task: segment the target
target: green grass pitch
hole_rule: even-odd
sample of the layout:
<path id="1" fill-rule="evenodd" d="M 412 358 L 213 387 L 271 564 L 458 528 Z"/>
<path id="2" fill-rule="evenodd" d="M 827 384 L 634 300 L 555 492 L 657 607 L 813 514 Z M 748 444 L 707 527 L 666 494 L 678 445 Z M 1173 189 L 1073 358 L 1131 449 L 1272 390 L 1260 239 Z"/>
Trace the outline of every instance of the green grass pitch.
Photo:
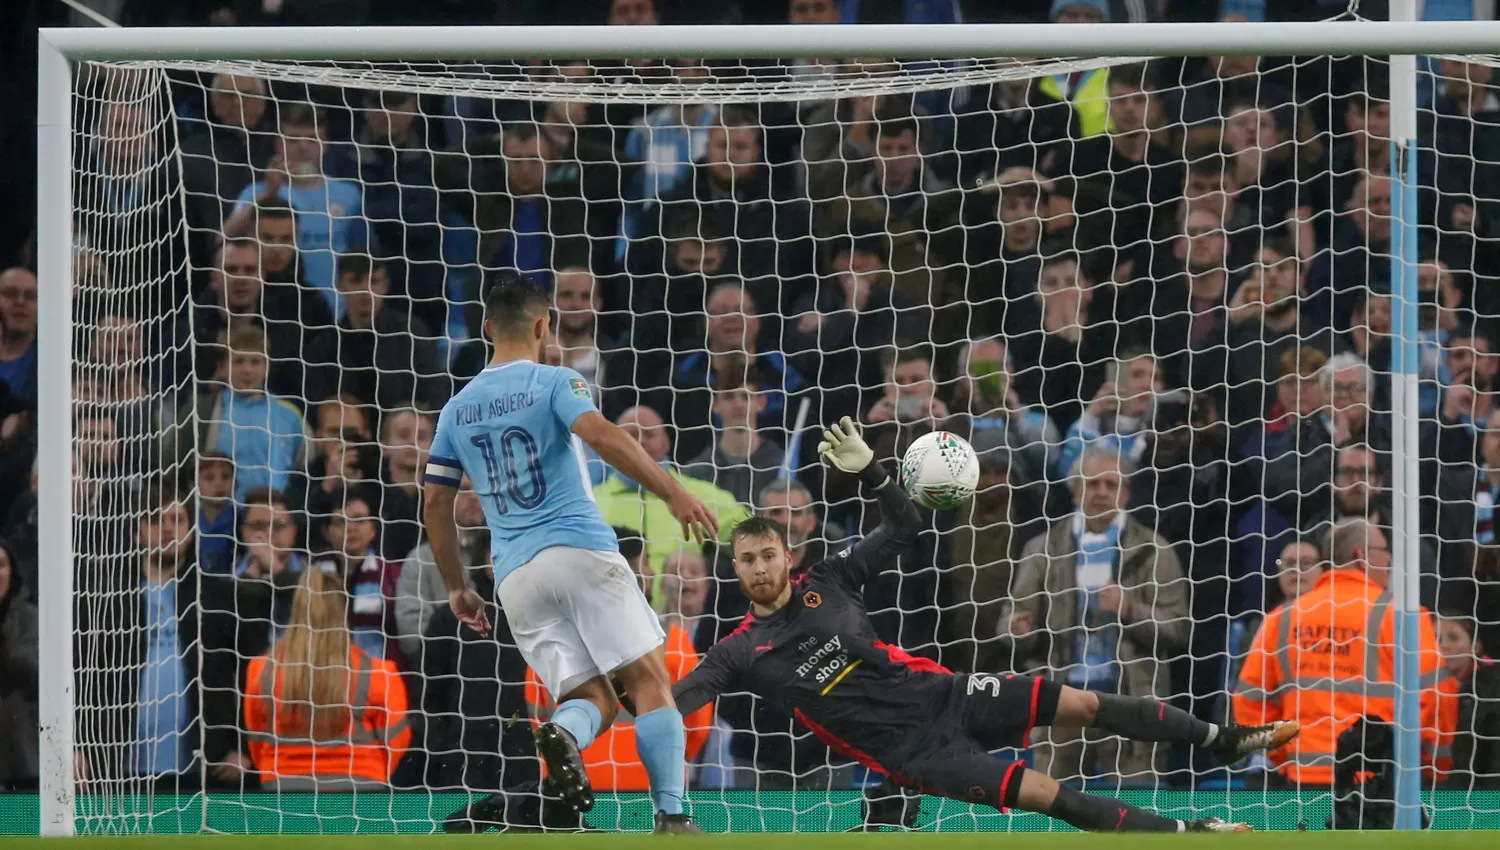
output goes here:
<path id="1" fill-rule="evenodd" d="M 1296 832 L 1212 835 L 992 833 L 944 834 L 756 834 L 708 835 L 702 837 L 656 836 L 646 834 L 426 836 L 146 836 L 78 838 L 71 842 L 102 850 L 219 850 L 295 850 L 471 850 L 503 844 L 507 850 L 654 850 L 663 846 L 683 850 L 708 847 L 717 850 L 880 850 L 899 846 L 903 850 L 1088 850 L 1157 850 L 1165 842 L 1178 847 L 1230 850 L 1489 850 L 1500 845 L 1500 832 L 1453 831 L 1416 833 Z M 0 840 L 6 850 L 56 849 L 57 839 L 9 838 Z"/>

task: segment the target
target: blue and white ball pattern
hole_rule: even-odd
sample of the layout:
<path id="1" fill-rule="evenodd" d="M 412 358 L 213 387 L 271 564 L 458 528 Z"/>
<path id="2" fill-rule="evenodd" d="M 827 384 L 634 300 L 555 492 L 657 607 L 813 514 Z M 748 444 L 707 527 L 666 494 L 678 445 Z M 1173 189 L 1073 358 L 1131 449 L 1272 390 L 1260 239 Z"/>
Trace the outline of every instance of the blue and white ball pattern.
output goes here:
<path id="1" fill-rule="evenodd" d="M 953 509 L 969 501 L 974 495 L 979 479 L 979 463 L 975 451 L 966 440 L 950 432 L 934 431 L 920 437 L 910 444 L 901 462 L 902 484 L 913 501 L 920 507 L 936 510 Z"/>

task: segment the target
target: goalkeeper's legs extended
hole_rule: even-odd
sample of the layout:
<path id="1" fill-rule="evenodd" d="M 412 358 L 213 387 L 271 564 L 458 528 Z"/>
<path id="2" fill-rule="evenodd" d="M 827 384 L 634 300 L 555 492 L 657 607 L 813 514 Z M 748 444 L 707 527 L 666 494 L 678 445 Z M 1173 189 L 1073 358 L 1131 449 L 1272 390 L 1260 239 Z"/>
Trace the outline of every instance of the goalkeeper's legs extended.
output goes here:
<path id="1" fill-rule="evenodd" d="M 1064 686 L 1058 698 L 1056 714 L 1051 725 L 1062 727 L 1092 727 L 1135 741 L 1192 744 L 1198 746 L 1211 746 L 1217 739 L 1220 727 L 1158 700 L 1087 691 Z"/>
<path id="2" fill-rule="evenodd" d="M 1231 764 L 1252 751 L 1280 749 L 1297 736 L 1300 726 L 1293 720 L 1255 727 L 1223 726 L 1208 722 L 1153 698 L 1143 698 L 1085 691 L 1064 686 L 1058 698 L 1054 724 L 1060 727 L 1093 727 L 1131 740 L 1143 742 L 1183 743 L 1210 749 L 1223 761 Z"/>
<path id="3" fill-rule="evenodd" d="M 1169 818 L 1110 797 L 1082 793 L 1062 785 L 1044 773 L 1030 769 L 1020 762 L 1004 761 L 993 757 L 978 744 L 964 738 L 905 764 L 896 779 L 899 783 L 916 787 L 925 792 L 969 803 L 979 803 L 1003 810 L 1014 808 L 1044 814 L 1086 831 L 1151 832 L 1183 832 L 1199 828 L 1199 824 Z"/>
<path id="4" fill-rule="evenodd" d="M 1203 720 L 1159 700 L 1080 690 L 1037 677 L 973 674 L 955 681 L 962 690 L 962 726 L 980 743 L 992 749 L 1010 746 L 1028 747 L 1032 728 L 1056 726 L 1062 729 L 1094 728 L 1134 741 L 1149 743 L 1179 743 L 1208 748 L 1226 763 L 1233 763 L 1252 751 L 1280 749 L 1298 735 L 1300 725 L 1294 720 L 1253 727 L 1221 726 Z"/>

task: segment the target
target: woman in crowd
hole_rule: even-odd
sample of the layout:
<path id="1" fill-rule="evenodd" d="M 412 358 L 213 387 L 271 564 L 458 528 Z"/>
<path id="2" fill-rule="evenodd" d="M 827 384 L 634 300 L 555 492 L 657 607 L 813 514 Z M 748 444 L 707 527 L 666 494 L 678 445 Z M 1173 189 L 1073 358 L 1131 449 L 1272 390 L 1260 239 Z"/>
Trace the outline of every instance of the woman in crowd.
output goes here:
<path id="1" fill-rule="evenodd" d="M 354 646 L 347 622 L 348 596 L 340 576 L 315 568 L 306 570 L 294 599 L 290 622 L 269 653 L 252 660 L 246 678 L 244 716 L 251 737 L 250 753 L 266 790 L 379 790 L 388 787 L 392 772 L 411 741 L 406 690 L 393 663 L 371 656 Z"/>

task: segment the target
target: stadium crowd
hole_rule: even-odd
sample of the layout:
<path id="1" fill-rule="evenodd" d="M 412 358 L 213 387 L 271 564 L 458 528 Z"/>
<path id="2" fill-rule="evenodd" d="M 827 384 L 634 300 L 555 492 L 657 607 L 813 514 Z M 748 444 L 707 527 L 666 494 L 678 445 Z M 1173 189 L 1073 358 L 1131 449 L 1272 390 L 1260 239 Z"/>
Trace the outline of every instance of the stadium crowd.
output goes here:
<path id="1" fill-rule="evenodd" d="M 421 478 L 438 408 L 485 364 L 478 296 L 495 269 L 520 269 L 553 289 L 555 338 L 545 357 L 582 375 L 601 410 L 718 512 L 724 532 L 753 512 L 784 522 L 799 567 L 861 534 L 873 517 L 852 481 L 817 464 L 815 425 L 853 414 L 887 465 L 917 436 L 939 428 L 968 437 L 980 454 L 980 493 L 962 510 L 930 515 L 918 554 L 891 565 L 866 590 L 883 638 L 956 671 L 1044 674 L 1076 686 L 1168 700 L 1206 719 L 1300 717 L 1306 729 L 1294 749 L 1272 754 L 1264 781 L 1329 783 L 1340 732 L 1360 716 L 1392 718 L 1388 572 L 1392 506 L 1389 80 L 1383 61 L 1219 57 L 1131 64 L 925 92 L 754 104 L 536 102 L 365 91 L 176 71 L 158 93 L 139 72 L 82 68 L 76 167 L 74 451 L 79 777 L 90 783 L 144 776 L 170 788 L 515 787 L 538 779 L 522 717 L 544 715 L 549 701 L 504 637 L 488 642 L 458 627 L 419 526 Z M 1491 65 L 1424 59 L 1420 137 L 1420 552 L 1424 739 L 1433 783 L 1500 788 L 1500 674 L 1484 653 L 1500 643 L 1500 416 L 1500 93 Z M 24 788 L 36 778 L 36 588 L 38 542 L 36 436 L 37 283 L 30 243 L 18 242 L 0 279 L 0 712 L 0 782 Z M 747 609 L 721 547 L 687 546 L 663 504 L 590 457 L 596 499 L 665 623 L 676 676 L 736 625 Z M 762 703 L 730 696 L 689 722 L 694 787 L 856 786 L 866 776 Z M 1061 0 L 1031 4 L 793 0 L 776 6 L 790 23 L 975 20 L 1007 13 L 1057 23 L 1202 16 L 1204 4 Z M 464 3 L 431 3 L 428 14 L 377 2 L 120 3 L 130 23 L 506 22 Z M 1056 729 L 1034 741 L 1032 762 L 1060 779 L 1184 785 L 1224 775 L 1187 752 Z M 331 685 L 294 675 L 296 664 L 348 665 L 349 716 L 308 721 L 342 743 L 313 748 L 273 707 Z M 621 86 L 774 72 L 769 62 L 597 63 Z M 653 0 L 545 4 L 568 22 L 675 23 Z M 597 787 L 643 787 L 627 726 L 589 751 Z M 477 495 L 467 486 L 456 507 L 475 586 L 488 589 L 488 542 Z M 854 68 L 872 79 L 906 72 L 889 58 L 788 59 L 794 78 Z M 1224 15 L 1317 18 L 1340 11 L 1325 3 L 1223 2 Z M 560 62 L 504 70 L 533 80 L 591 74 L 589 64 Z M 1351 669 L 1325 659 L 1370 641 Z M 720 4 L 758 21 L 763 3 Z"/>

